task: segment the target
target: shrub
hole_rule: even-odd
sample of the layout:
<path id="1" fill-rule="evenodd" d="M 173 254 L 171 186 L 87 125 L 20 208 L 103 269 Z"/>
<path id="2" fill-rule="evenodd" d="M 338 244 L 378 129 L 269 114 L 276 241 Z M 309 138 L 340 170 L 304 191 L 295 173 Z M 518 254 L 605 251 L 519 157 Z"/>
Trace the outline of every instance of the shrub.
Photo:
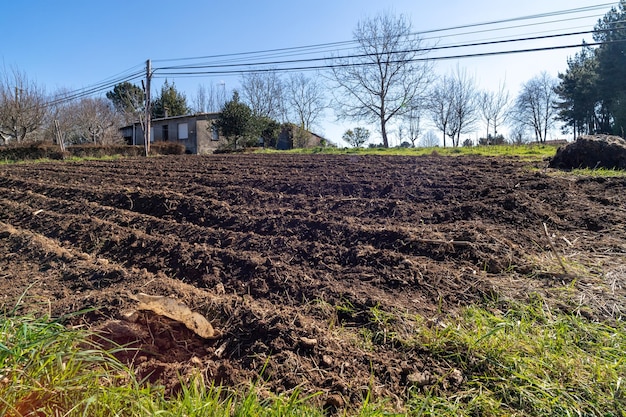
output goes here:
<path id="1" fill-rule="evenodd" d="M 29 143 L 11 145 L 0 147 L 0 160 L 7 160 L 16 161 L 21 160 L 48 159 L 62 159 L 68 155 L 61 152 L 58 146 L 53 145 L 49 143 L 39 142 L 31 142 Z"/>
<path id="2" fill-rule="evenodd" d="M 156 155 L 180 155 L 185 154 L 187 148 L 183 144 L 175 142 L 156 142 L 150 145 L 151 154 Z"/>
<path id="3" fill-rule="evenodd" d="M 46 159 L 61 160 L 69 157 L 86 158 L 100 158 L 117 155 L 128 157 L 136 157 L 144 155 L 144 146 L 126 145 L 122 144 L 104 145 L 85 144 L 68 146 L 65 153 L 61 152 L 58 146 L 50 143 L 42 142 L 32 142 L 24 144 L 19 144 L 0 147 L 0 160 L 11 161 Z M 185 153 L 186 149 L 184 145 L 176 142 L 156 142 L 151 145 L 151 155 L 181 155 Z"/>

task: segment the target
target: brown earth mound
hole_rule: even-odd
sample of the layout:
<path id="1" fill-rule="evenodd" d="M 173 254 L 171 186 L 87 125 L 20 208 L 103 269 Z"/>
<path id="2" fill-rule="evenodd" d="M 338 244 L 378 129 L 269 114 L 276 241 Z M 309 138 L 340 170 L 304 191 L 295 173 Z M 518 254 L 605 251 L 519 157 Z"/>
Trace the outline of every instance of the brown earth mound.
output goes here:
<path id="1" fill-rule="evenodd" d="M 108 338 L 140 350 L 121 358 L 133 363 L 139 375 L 175 391 L 184 377 L 201 371 L 207 382 L 234 386 L 248 383 L 262 374 L 264 387 L 274 392 L 323 392 L 319 399 L 331 405 L 360 401 L 365 392 L 402 399 L 413 386 L 435 385 L 444 390 L 462 389 L 462 371 L 422 347 L 402 343 L 414 330 L 404 318 L 420 316 L 433 327 L 471 303 L 494 305 L 494 300 L 523 299 L 537 291 L 552 308 L 601 320 L 623 315 L 626 278 L 626 178 L 566 178 L 530 168 L 517 160 L 480 157 L 414 157 L 262 155 L 255 154 L 169 157 L 73 163 L 20 164 L 0 167 L 0 309 L 10 311 L 25 294 L 17 312 L 34 311 L 59 316 L 87 309 L 94 311 L 72 318 L 103 332 Z M 146 311 L 126 314 L 137 308 L 137 293 L 172 297 L 209 319 L 219 337 L 204 339 L 182 324 Z M 556 253 L 565 261 L 561 268 Z"/>
<path id="2" fill-rule="evenodd" d="M 594 136 L 581 136 L 575 141 L 559 148 L 556 153 L 555 157 L 550 160 L 550 168 L 564 169 L 591 168 L 626 169 L 626 141 L 620 137 L 604 135 L 596 135 Z"/>

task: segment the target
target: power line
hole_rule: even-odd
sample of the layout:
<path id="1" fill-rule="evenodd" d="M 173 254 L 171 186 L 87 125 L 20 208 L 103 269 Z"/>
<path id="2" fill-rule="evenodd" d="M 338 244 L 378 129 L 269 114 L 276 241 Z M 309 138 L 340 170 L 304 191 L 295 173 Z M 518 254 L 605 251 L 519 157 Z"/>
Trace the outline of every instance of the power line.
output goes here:
<path id="1" fill-rule="evenodd" d="M 550 21 L 533 23 L 523 24 L 524 25 L 509 26 L 498 28 L 492 28 L 467 32 L 458 33 L 446 35 L 440 37 L 424 38 L 424 40 L 436 39 L 440 39 L 446 37 L 452 37 L 485 33 L 491 33 L 495 31 L 509 30 L 514 29 L 525 28 L 533 26 L 545 25 L 550 24 L 567 22 L 577 20 L 594 18 L 602 16 L 600 15 L 588 15 L 586 16 L 567 19 L 562 19 Z M 554 29 L 544 32 L 553 32 L 558 31 L 564 29 Z M 514 35 L 510 35 L 502 38 L 510 37 Z M 566 30 L 570 30 L 573 28 L 566 28 Z M 575 28 L 579 28 L 582 26 L 578 26 Z"/>
<path id="2" fill-rule="evenodd" d="M 239 74 L 252 72 L 275 71 L 284 72 L 320 70 L 356 64 L 336 63 L 332 64 L 301 66 L 293 65 L 341 59 L 352 59 L 366 57 L 368 54 L 353 54 L 332 58 L 327 56 L 286 60 L 257 61 L 261 59 L 317 54 L 348 49 L 358 42 L 351 40 L 294 47 L 269 49 L 265 50 L 192 57 L 153 60 L 153 62 L 175 62 L 211 59 L 213 62 L 156 67 L 154 73 L 156 78 L 173 77 L 192 77 L 197 76 Z M 521 21 L 534 20 L 593 12 L 615 5 L 615 1 L 597 5 L 470 24 L 414 32 L 412 35 L 418 36 L 442 33 L 438 38 L 463 36 L 480 33 L 515 29 L 582 19 L 595 16 L 583 16 L 495 28 L 493 26 Z M 50 101 L 47 105 L 54 105 L 103 92 L 122 82 L 140 79 L 144 74 L 143 70 L 130 72 L 143 65 L 139 64 L 93 85 L 68 92 L 62 97 Z M 423 53 L 456 48 L 476 47 L 535 40 L 591 34 L 595 31 L 580 31 L 551 35 L 493 40 L 436 46 L 414 50 L 390 52 L 393 54 L 399 54 L 404 52 Z M 412 61 L 458 59 L 582 47 L 583 43 L 539 48 L 525 48 L 513 50 L 450 55 L 426 58 L 417 58 Z M 485 29 L 453 33 L 458 30 L 485 27 Z M 271 65 L 290 66 L 279 68 L 254 68 L 271 66 Z M 599 45 L 601 43 L 583 44 L 589 46 Z M 194 69 L 207 71 L 185 71 Z M 258 62 L 250 62 L 251 58 Z"/>
<path id="3" fill-rule="evenodd" d="M 458 33 L 454 33 L 437 37 L 422 38 L 421 41 L 440 39 L 448 37 L 455 37 L 467 35 L 506 30 L 563 22 L 597 17 L 600 15 L 588 15 L 584 16 L 567 19 L 554 20 L 499 28 L 494 28 Z M 205 63 L 183 64 L 175 67 L 179 68 L 190 68 L 197 67 L 201 65 L 212 65 L 216 66 L 237 63 L 245 63 L 250 62 L 250 57 L 242 56 L 238 56 L 241 54 L 225 54 L 215 56 L 225 56 L 223 57 L 236 56 L 240 57 L 234 58 L 218 60 L 213 60 Z M 305 51 L 303 46 L 303 52 L 295 51 L 289 51 L 278 53 L 270 53 L 254 56 L 256 60 L 266 59 L 304 56 L 313 54 L 318 55 L 322 52 L 329 52 L 312 46 L 310 51 Z M 553 33 L 560 30 L 578 30 L 586 26 L 578 26 L 562 29 L 529 33 L 526 35 L 536 35 L 544 33 Z M 508 39 L 515 40 L 512 34 L 507 36 L 494 37 L 478 40 L 476 42 L 480 41 L 499 40 Z M 332 52 L 336 52 L 349 50 L 353 50 L 353 47 L 345 47 L 338 49 L 333 49 Z M 343 44 L 349 44 L 356 43 L 356 41 L 350 41 L 346 42 L 337 42 Z M 328 58 L 317 56 L 319 60 Z M 170 60 L 156 60 L 156 62 L 161 61 L 172 61 Z M 173 67 L 160 67 L 163 68 L 175 68 Z M 290 50 L 293 48 L 285 48 Z M 260 65 L 256 63 L 253 65 Z"/>
<path id="4" fill-rule="evenodd" d="M 414 32 L 411 35 L 419 36 L 475 27 L 488 26 L 513 22 L 580 13 L 600 10 L 604 10 L 609 6 L 614 6 L 616 2 L 612 2 L 592 6 L 582 7 L 558 11 L 497 20 L 477 23 L 461 25 Z M 154 63 L 165 62 L 184 61 L 225 58 L 250 56 L 262 54 L 304 51 L 310 50 L 323 49 L 321 52 L 331 50 L 335 50 L 336 47 L 352 45 L 358 43 L 354 40 L 342 41 L 301 46 L 270 49 L 244 52 L 191 57 L 160 59 L 153 59 Z M 501 30 L 513 28 L 524 27 L 525 25 L 512 26 L 514 27 L 505 28 L 489 29 L 490 30 Z M 557 21 L 535 23 L 531 25 L 555 23 L 559 21 Z M 452 34 L 447 36 L 456 36 L 464 34 Z"/>
<path id="5" fill-rule="evenodd" d="M 560 11 L 550 12 L 525 16 L 518 17 L 472 24 L 460 25 L 448 28 L 430 30 L 419 32 L 421 34 L 434 33 L 453 30 L 490 25 L 506 23 L 525 20 L 535 19 L 578 13 L 603 9 L 605 9 L 609 6 L 615 6 L 615 2 L 611 2 L 598 5 L 582 7 Z"/>
<path id="6" fill-rule="evenodd" d="M 187 71 L 185 72 L 179 70 L 224 69 L 222 72 L 202 72 L 198 71 L 197 73 L 227 74 L 241 72 L 258 72 L 265 67 L 271 66 L 270 70 L 279 71 L 288 71 L 294 69 L 289 67 L 285 68 L 277 67 L 281 65 L 311 63 L 323 61 L 342 61 L 361 58 L 366 58 L 376 54 L 355 54 L 337 57 L 330 57 L 310 58 L 276 61 L 252 62 L 237 64 L 211 65 L 186 65 L 166 67 L 162 67 L 155 69 L 161 75 L 175 76 L 179 74 L 184 75 L 189 75 L 195 73 Z M 442 50 L 473 47 L 498 45 L 516 42 L 523 42 L 552 39 L 563 37 L 576 36 L 590 34 L 596 32 L 592 30 L 549 35 L 483 42 L 479 42 L 430 47 L 408 50 L 390 51 L 387 55 L 393 55 L 410 53 L 421 54 Z M 490 55 L 512 53 L 519 53 L 519 51 L 525 51 L 544 50 L 540 48 L 528 48 L 512 51 L 487 52 L 483 54 Z M 454 55 L 449 57 L 445 56 L 416 59 L 412 61 L 451 59 L 467 55 Z M 310 68 L 330 68 L 337 67 L 339 64 L 329 64 L 321 66 L 315 66 Z M 564 46 L 557 46 L 551 47 L 554 49 L 561 49 L 581 46 L 581 44 Z M 227 68 L 236 68 L 239 70 L 228 71 Z M 170 72 L 163 72 L 163 70 L 170 70 Z"/>
<path id="7" fill-rule="evenodd" d="M 364 62 L 360 63 L 350 63 L 292 67 L 278 69 L 268 68 L 263 69 L 243 70 L 205 71 L 170 73 L 164 73 L 154 78 L 164 78 L 168 76 L 197 77 L 209 75 L 226 75 L 250 73 L 271 72 L 279 72 L 310 71 L 346 67 L 367 66 L 376 65 L 376 63 Z M 611 43 L 621 43 L 626 42 L 626 40 L 615 41 L 573 44 L 545 47 L 520 49 L 514 50 L 486 52 L 478 53 L 451 55 L 427 58 L 417 58 L 409 60 L 394 60 L 388 62 L 393 63 L 417 62 L 472 58 L 512 54 L 547 51 L 554 50 L 567 49 L 601 45 Z"/>
<path id="8" fill-rule="evenodd" d="M 53 99 L 45 103 L 45 106 L 52 106 L 75 100 L 81 98 L 95 95 L 95 94 L 106 91 L 120 83 L 133 81 L 142 78 L 144 74 L 144 71 L 139 71 L 120 78 L 114 78 L 110 77 L 106 81 L 81 89 L 73 90 L 63 94 L 59 97 Z"/>

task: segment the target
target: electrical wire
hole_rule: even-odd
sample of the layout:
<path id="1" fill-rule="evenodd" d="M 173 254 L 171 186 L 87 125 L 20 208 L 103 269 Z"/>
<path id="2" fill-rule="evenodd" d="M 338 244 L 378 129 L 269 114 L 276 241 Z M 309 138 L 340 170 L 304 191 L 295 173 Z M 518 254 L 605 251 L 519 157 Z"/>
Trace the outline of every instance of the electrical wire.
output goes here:
<path id="1" fill-rule="evenodd" d="M 44 106 L 52 106 L 61 104 L 82 98 L 91 96 L 108 90 L 121 83 L 133 81 L 141 78 L 145 75 L 145 71 L 139 71 L 124 77 L 118 78 L 110 78 L 106 81 L 82 89 L 74 90 L 62 94 L 58 97 L 46 102 Z"/>
<path id="2" fill-rule="evenodd" d="M 407 60 L 390 60 L 389 63 L 398 63 L 417 62 L 436 61 L 483 57 L 502 55 L 537 52 L 595 46 L 612 43 L 626 43 L 626 38 L 625 40 L 601 42 L 573 44 L 545 47 L 529 48 L 513 50 L 475 53 L 443 56 L 426 58 L 418 58 Z M 227 75 L 253 73 L 273 72 L 278 73 L 285 73 L 297 71 L 317 71 L 325 69 L 329 69 L 345 67 L 372 66 L 378 64 L 369 62 L 362 62 L 358 63 L 351 63 L 320 65 L 296 67 L 282 68 L 278 70 L 274 68 L 256 69 L 246 71 L 242 70 L 206 71 L 201 71 L 182 73 L 166 73 L 160 74 L 156 78 L 166 78 L 169 76 L 177 76 L 186 78 L 191 77 L 203 77 L 207 75 Z"/>
<path id="3" fill-rule="evenodd" d="M 263 72 L 261 71 L 287 72 L 295 70 L 330 69 L 344 66 L 357 65 L 358 63 L 346 61 L 374 56 L 377 54 L 355 54 L 337 57 L 330 57 L 310 58 L 291 60 L 257 62 L 237 64 L 213 65 L 187 65 L 155 68 L 155 73 L 162 77 L 183 75 L 187 76 L 197 74 L 210 74 L 214 75 L 223 74 Z M 516 42 L 525 42 L 592 34 L 598 32 L 592 30 L 530 37 L 483 42 L 468 43 L 394 51 L 388 52 L 388 56 L 408 54 L 424 54 L 451 49 L 479 47 L 506 44 Z M 580 43 L 565 45 L 556 45 L 540 48 L 528 48 L 499 51 L 493 51 L 471 54 L 459 54 L 409 59 L 414 62 L 433 60 L 456 59 L 482 56 L 501 55 L 509 53 L 515 53 L 572 48 L 584 46 Z M 288 65 L 320 62 L 321 61 L 331 61 L 331 64 L 292 67 L 294 66 L 282 67 Z M 216 71 L 189 71 L 192 70 L 212 70 Z M 587 43 L 588 47 L 596 44 Z M 369 65 L 366 61 L 363 65 Z"/>
<path id="4" fill-rule="evenodd" d="M 368 65 L 368 63 L 338 62 L 337 61 L 365 58 L 369 54 L 349 54 L 332 57 L 319 55 L 351 50 L 357 45 L 357 40 L 350 40 L 293 47 L 269 49 L 264 50 L 181 58 L 155 59 L 152 63 L 162 63 L 207 60 L 211 61 L 167 66 L 155 66 L 152 74 L 154 78 L 179 77 L 202 77 L 208 75 L 226 75 L 273 71 L 277 72 L 314 71 L 350 66 Z M 615 2 L 590 6 L 490 21 L 412 32 L 414 36 L 430 35 L 425 40 L 464 36 L 497 31 L 528 28 L 528 27 L 573 21 L 597 16 L 582 16 L 501 27 L 493 26 L 526 21 L 586 13 L 603 10 L 610 6 L 615 6 Z M 421 54 L 458 48 L 470 48 L 490 46 L 516 42 L 523 42 L 586 35 L 596 32 L 592 30 L 561 33 L 551 35 L 515 37 L 512 35 L 484 40 L 405 50 L 392 51 L 391 55 L 404 53 Z M 54 105 L 101 93 L 123 82 L 130 82 L 145 77 L 145 70 L 137 70 L 144 65 L 139 64 L 97 83 L 84 88 L 70 91 L 48 102 L 47 105 Z M 556 45 L 545 47 L 527 48 L 425 57 L 413 57 L 411 61 L 416 62 L 434 60 L 460 59 L 533 52 L 590 46 L 597 46 L 603 43 L 578 43 L 565 45 Z M 289 57 L 299 57 L 315 54 L 315 57 L 295 59 L 277 59 Z M 480 27 L 483 29 L 454 33 L 456 31 Z M 313 63 L 328 62 L 321 65 Z M 437 38 L 432 34 L 440 34 Z M 308 63 L 315 65 L 301 65 Z"/>
<path id="5" fill-rule="evenodd" d="M 224 54 L 177 58 L 161 59 L 154 59 L 153 63 L 210 59 L 212 60 L 221 58 L 244 57 L 254 56 L 258 59 L 258 55 L 271 53 L 300 52 L 314 50 L 317 52 L 326 52 L 337 51 L 336 47 L 355 45 L 359 42 L 352 40 L 344 41 L 325 43 L 294 47 L 280 48 Z M 494 25 L 534 19 L 580 13 L 599 10 L 604 10 L 609 6 L 614 6 L 615 2 L 545 13 L 531 15 L 485 22 L 454 26 L 414 32 L 410 35 L 417 36 L 445 32 L 451 32 L 460 29 Z M 454 34 L 441 35 L 436 38 L 438 39 L 451 36 L 458 36 L 489 31 L 500 30 L 504 30 L 544 24 L 549 24 L 567 21 L 571 19 L 561 19 L 544 22 L 498 28 L 491 28 L 473 32 L 469 32 Z M 589 17 L 591 16 L 585 16 L 572 19 L 580 19 Z M 423 38 L 426 40 L 435 38 Z"/>

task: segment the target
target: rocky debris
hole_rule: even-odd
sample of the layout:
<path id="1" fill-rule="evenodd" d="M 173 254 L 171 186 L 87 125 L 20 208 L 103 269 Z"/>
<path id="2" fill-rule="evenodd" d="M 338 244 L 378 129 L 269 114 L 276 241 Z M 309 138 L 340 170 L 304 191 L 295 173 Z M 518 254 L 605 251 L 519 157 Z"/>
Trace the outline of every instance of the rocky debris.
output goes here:
<path id="1" fill-rule="evenodd" d="M 626 140 L 616 136 L 602 135 L 596 135 L 592 136 L 581 136 L 575 141 L 559 148 L 549 164 L 550 168 L 564 169 L 589 168 L 626 169 Z"/>

